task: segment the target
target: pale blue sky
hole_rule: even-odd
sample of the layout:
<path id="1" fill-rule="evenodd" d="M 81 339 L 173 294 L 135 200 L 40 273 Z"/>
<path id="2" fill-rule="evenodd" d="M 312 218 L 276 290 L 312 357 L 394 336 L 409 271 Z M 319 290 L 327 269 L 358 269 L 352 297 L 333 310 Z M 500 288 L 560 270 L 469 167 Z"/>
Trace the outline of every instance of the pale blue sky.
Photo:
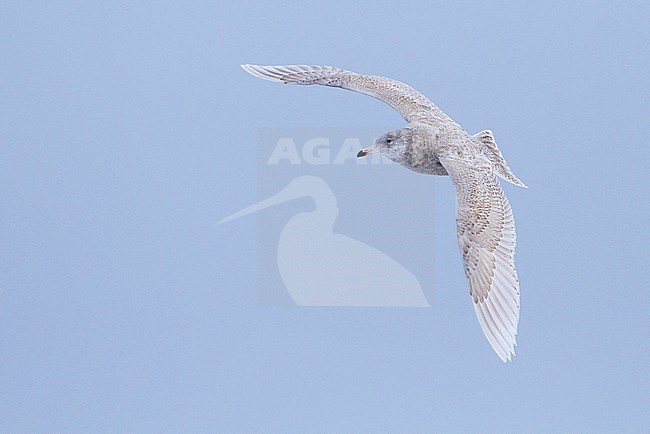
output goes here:
<path id="1" fill-rule="evenodd" d="M 57 2 L 4 1 L 0 6 L 0 200 L 0 392 L 0 432 L 94 431 L 333 432 L 528 431 L 639 432 L 648 430 L 650 314 L 647 277 L 650 89 L 649 7 L 643 2 L 422 2 L 403 7 L 391 3 Z M 453 192 L 449 178 L 418 176 L 398 167 L 386 166 L 386 187 L 339 199 L 341 228 L 359 227 L 357 237 L 372 245 L 397 247 L 391 253 L 418 275 L 433 305 L 428 309 L 259 307 L 258 238 L 254 217 L 215 227 L 217 220 L 258 200 L 258 146 L 264 128 L 299 129 L 400 128 L 404 121 L 388 107 L 368 97 L 334 89 L 286 87 L 258 80 L 241 71 L 240 63 L 335 65 L 359 72 L 391 76 L 418 88 L 470 132 L 491 128 L 508 162 L 529 189 L 504 186 L 515 212 L 519 241 L 516 259 L 523 296 L 516 358 L 504 365 L 488 346 L 471 307 L 454 234 Z M 435 190 L 436 209 L 428 216 L 431 232 L 411 234 L 403 222 L 410 202 L 398 192 Z M 364 226 L 355 221 L 355 207 L 381 210 Z M 289 215 L 290 205 L 266 210 L 267 215 Z M 320 170 L 353 170 L 354 166 L 330 166 Z M 293 206 L 308 210 L 305 200 Z"/>

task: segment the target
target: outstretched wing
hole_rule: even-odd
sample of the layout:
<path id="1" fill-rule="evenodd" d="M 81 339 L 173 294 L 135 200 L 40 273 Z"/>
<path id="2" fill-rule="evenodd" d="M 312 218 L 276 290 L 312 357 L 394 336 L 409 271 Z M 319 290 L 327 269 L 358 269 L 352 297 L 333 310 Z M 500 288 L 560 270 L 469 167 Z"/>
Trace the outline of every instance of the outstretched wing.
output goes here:
<path id="1" fill-rule="evenodd" d="M 451 177 L 456 190 L 458 243 L 464 258 L 464 266 L 475 310 L 484 333 L 495 351 L 504 362 L 510 360 L 515 353 L 516 338 L 519 315 L 519 284 L 514 262 L 514 254 L 516 239 L 513 214 L 509 203 L 488 163 L 477 166 L 475 162 L 469 163 L 460 158 L 441 158 L 441 162 Z"/>
<path id="2" fill-rule="evenodd" d="M 386 77 L 363 75 L 330 66 L 314 66 L 300 65 L 278 66 L 263 66 L 246 64 L 241 67 L 254 76 L 268 80 L 287 84 L 318 85 L 337 87 L 362 93 L 376 98 L 388 104 L 397 110 L 408 122 L 417 121 L 427 123 L 434 121 L 454 122 L 443 113 L 437 106 L 426 97 L 406 84 Z"/>

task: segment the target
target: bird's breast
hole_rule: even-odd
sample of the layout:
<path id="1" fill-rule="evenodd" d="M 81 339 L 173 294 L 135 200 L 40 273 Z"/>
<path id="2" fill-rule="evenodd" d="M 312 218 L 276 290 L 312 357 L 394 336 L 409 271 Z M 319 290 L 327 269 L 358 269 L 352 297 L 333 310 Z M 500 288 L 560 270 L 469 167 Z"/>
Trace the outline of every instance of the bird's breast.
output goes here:
<path id="1" fill-rule="evenodd" d="M 439 153 L 439 141 L 437 136 L 429 135 L 421 135 L 418 140 L 413 142 L 412 146 L 407 151 L 405 166 L 413 171 L 424 174 L 444 176 L 448 175 L 447 171 L 440 162 L 438 157 Z"/>

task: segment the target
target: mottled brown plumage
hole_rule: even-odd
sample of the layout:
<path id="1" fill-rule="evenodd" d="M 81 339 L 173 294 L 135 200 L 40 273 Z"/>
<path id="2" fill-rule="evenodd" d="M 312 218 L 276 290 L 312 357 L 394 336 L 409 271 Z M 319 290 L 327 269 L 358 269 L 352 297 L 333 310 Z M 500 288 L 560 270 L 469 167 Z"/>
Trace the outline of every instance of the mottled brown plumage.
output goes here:
<path id="1" fill-rule="evenodd" d="M 286 84 L 319 85 L 344 88 L 372 96 L 392 106 L 407 120 L 407 127 L 386 133 L 376 140 L 374 146 L 361 150 L 358 156 L 364 156 L 372 152 L 381 152 L 394 161 L 416 172 L 437 175 L 449 175 L 455 187 L 457 203 L 457 230 L 459 246 L 463 256 L 465 272 L 477 317 L 488 340 L 501 359 L 508 362 L 514 353 L 519 315 L 519 284 L 514 262 L 516 238 L 512 209 L 498 181 L 497 175 L 516 185 L 526 187 L 511 171 L 497 146 L 491 131 L 487 130 L 471 136 L 427 98 L 406 84 L 384 77 L 363 75 L 329 66 L 271 66 L 241 65 L 246 71 L 257 77 Z"/>

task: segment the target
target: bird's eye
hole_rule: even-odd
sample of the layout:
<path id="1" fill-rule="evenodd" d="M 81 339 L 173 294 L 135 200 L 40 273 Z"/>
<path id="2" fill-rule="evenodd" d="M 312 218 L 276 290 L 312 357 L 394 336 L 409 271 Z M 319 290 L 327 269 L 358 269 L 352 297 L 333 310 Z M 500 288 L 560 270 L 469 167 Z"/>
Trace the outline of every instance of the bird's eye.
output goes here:
<path id="1" fill-rule="evenodd" d="M 387 144 L 391 144 L 393 141 L 393 139 L 391 138 L 387 138 L 386 141 Z"/>

